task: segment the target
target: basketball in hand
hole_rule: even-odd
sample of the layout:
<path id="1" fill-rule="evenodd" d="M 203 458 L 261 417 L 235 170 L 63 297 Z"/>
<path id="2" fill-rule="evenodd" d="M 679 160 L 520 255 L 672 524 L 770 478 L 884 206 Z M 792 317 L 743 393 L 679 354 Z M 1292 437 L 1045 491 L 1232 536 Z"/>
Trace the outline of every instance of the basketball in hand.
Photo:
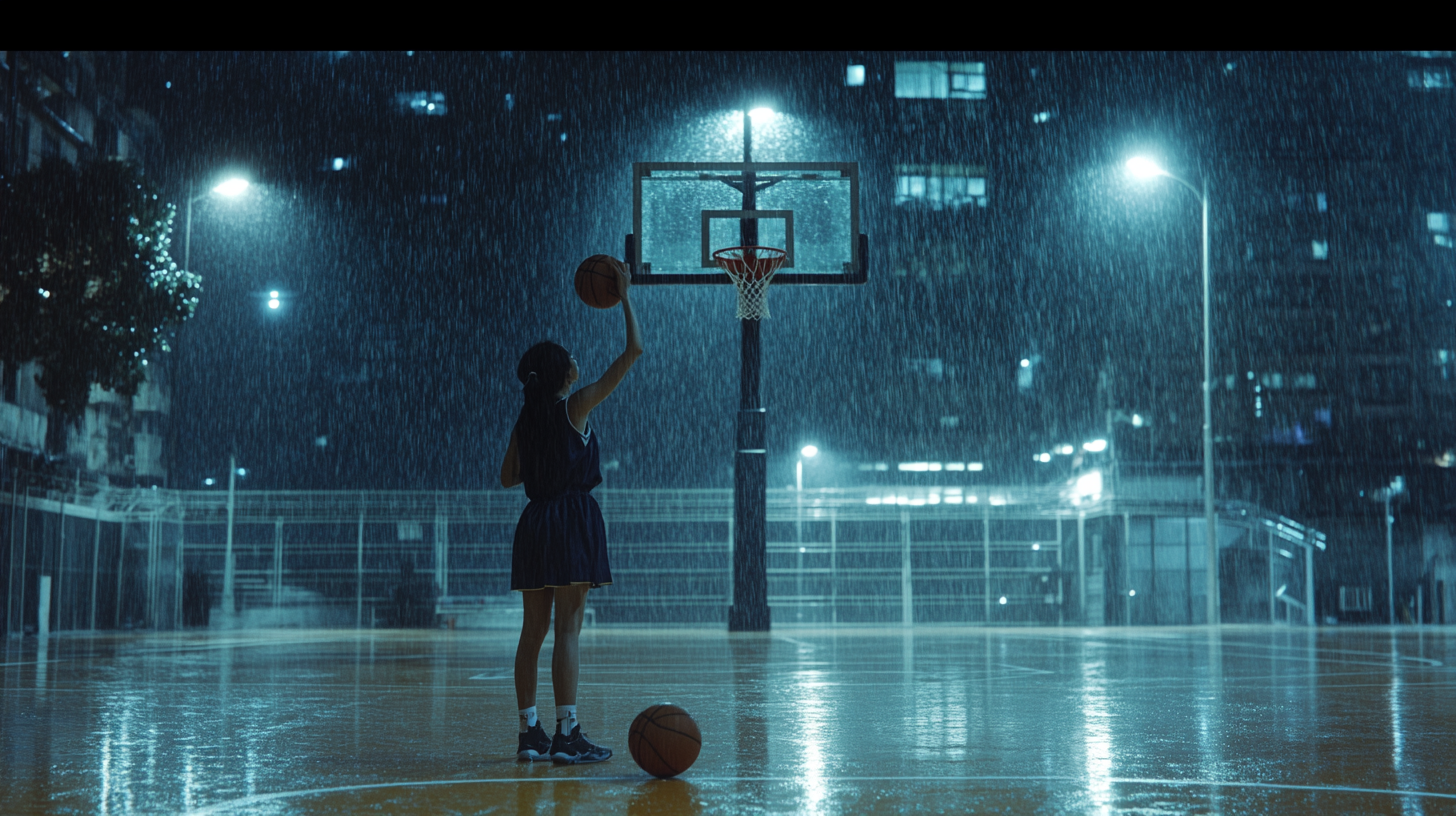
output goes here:
<path id="1" fill-rule="evenodd" d="M 616 260 L 607 255 L 594 255 L 583 261 L 576 270 L 574 284 L 576 292 L 582 301 L 593 308 L 604 309 L 615 307 L 621 301 L 617 288 Z"/>

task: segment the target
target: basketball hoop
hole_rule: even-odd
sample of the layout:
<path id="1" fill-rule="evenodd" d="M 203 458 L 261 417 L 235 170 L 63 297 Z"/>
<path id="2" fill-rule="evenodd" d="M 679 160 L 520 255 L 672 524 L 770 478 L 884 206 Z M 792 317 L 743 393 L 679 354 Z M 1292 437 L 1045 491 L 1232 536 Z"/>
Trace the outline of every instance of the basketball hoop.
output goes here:
<path id="1" fill-rule="evenodd" d="M 740 246 L 713 251 L 713 258 L 728 275 L 738 289 L 737 318 L 758 320 L 770 316 L 766 301 L 766 292 L 770 281 L 787 258 L 786 250 L 757 246 Z"/>

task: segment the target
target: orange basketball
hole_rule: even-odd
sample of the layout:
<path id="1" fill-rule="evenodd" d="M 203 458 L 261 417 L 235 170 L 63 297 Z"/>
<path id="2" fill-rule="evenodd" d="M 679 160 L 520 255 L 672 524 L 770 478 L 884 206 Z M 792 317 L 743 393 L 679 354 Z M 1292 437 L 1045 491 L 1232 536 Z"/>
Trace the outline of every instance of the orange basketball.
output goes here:
<path id="1" fill-rule="evenodd" d="M 694 720 L 680 707 L 670 704 L 659 704 L 647 708 L 634 719 L 629 731 L 628 746 L 634 761 L 647 773 L 660 778 L 668 778 L 683 773 L 694 763 L 701 749 L 701 734 Z"/>
<path id="2" fill-rule="evenodd" d="M 576 270 L 574 283 L 577 294 L 584 303 L 595 308 L 602 309 L 612 308 L 620 302 L 620 297 L 617 291 L 617 278 L 613 259 L 607 255 L 594 255 L 583 261 Z"/>

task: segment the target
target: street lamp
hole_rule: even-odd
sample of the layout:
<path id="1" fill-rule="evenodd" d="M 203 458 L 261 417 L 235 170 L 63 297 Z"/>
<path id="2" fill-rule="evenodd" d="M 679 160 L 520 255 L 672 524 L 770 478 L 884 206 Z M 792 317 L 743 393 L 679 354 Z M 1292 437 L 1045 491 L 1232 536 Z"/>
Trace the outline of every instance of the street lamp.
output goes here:
<path id="1" fill-rule="evenodd" d="M 1139 156 L 1127 160 L 1126 168 L 1130 175 L 1140 179 L 1167 177 L 1181 184 L 1192 192 L 1200 201 L 1202 213 L 1202 253 L 1203 335 L 1203 422 L 1206 570 L 1206 593 L 1207 623 L 1216 626 L 1220 621 L 1219 607 L 1218 542 L 1214 498 L 1214 481 L 1211 397 L 1212 382 L 1211 365 L 1211 310 L 1209 260 L 1210 252 L 1209 229 L 1209 199 L 1207 178 L 1203 178 L 1201 190 L 1189 182 L 1168 172 L 1150 158 Z"/>
<path id="2" fill-rule="evenodd" d="M 233 177 L 213 187 L 209 192 L 196 195 L 189 195 L 187 206 L 187 219 L 184 246 L 184 268 L 190 271 L 190 242 L 193 204 L 197 201 L 209 194 L 216 194 L 228 198 L 235 198 L 248 190 L 251 184 L 245 179 Z"/>

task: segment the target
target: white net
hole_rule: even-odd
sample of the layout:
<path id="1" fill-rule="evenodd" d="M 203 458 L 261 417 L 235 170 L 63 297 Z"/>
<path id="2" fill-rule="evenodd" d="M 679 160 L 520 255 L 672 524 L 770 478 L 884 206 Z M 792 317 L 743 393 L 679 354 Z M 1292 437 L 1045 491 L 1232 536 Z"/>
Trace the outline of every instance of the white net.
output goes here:
<path id="1" fill-rule="evenodd" d="M 738 292 L 737 318 L 757 320 L 770 316 L 766 296 L 770 282 L 786 258 L 786 253 L 780 249 L 764 247 L 736 247 L 713 252 L 714 258 L 733 281 Z"/>

